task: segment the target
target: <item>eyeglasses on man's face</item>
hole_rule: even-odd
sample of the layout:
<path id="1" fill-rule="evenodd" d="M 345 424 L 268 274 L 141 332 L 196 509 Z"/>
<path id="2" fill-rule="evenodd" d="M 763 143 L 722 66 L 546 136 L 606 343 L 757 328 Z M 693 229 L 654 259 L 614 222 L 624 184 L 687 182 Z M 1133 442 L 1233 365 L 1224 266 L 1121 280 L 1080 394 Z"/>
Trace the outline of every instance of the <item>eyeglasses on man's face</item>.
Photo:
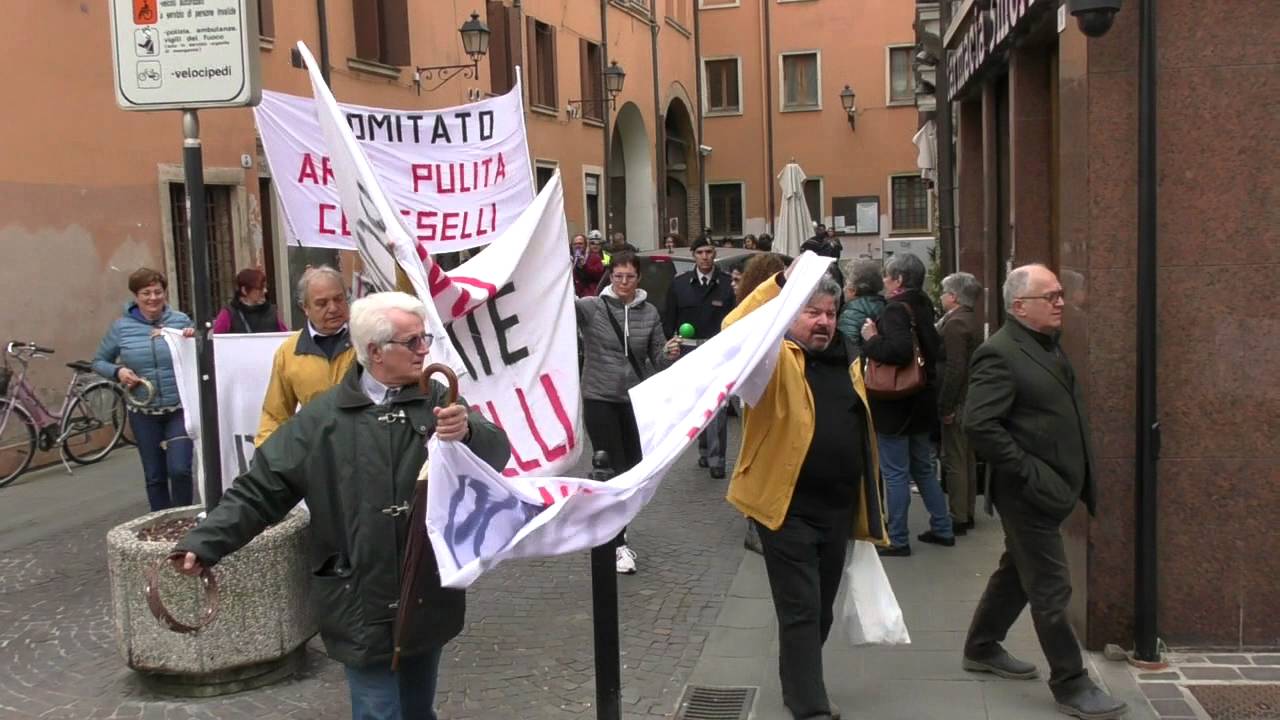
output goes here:
<path id="1" fill-rule="evenodd" d="M 413 352 L 424 352 L 429 349 L 433 341 L 433 335 L 426 333 L 422 333 L 402 340 L 392 339 L 387 341 L 388 344 L 400 345 Z"/>
<path id="2" fill-rule="evenodd" d="M 1065 300 L 1065 293 L 1061 290 L 1056 290 L 1040 295 L 1019 296 L 1015 299 L 1022 300 L 1042 300 L 1052 305 Z"/>
<path id="3" fill-rule="evenodd" d="M 638 275 L 627 273 L 613 273 L 610 277 L 614 280 L 621 283 L 633 282 L 638 279 Z"/>

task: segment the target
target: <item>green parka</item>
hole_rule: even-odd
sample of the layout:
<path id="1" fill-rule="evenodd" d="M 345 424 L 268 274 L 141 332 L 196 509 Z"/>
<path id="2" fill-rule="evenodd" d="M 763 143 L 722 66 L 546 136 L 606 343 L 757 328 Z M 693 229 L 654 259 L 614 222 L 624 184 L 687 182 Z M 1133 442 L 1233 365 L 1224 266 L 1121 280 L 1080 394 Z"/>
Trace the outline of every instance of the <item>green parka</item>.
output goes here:
<path id="1" fill-rule="evenodd" d="M 311 600 L 329 656 L 355 668 L 391 661 L 392 627 L 400 591 L 401 568 L 409 528 L 407 511 L 419 473 L 426 459 L 425 442 L 436 426 L 433 408 L 444 405 L 445 387 L 435 382 L 426 396 L 415 386 L 404 388 L 388 406 L 375 406 L 360 388 L 361 367 L 357 363 L 339 385 L 317 397 L 283 425 L 257 449 L 250 470 L 238 478 L 213 511 L 177 545 L 177 550 L 194 553 L 208 567 L 246 544 L 269 525 L 280 521 L 302 499 L 311 512 L 308 565 L 311 569 Z M 427 549 L 418 570 L 423 594 L 408 624 L 402 655 L 409 658 L 445 644 L 462 630 L 465 613 L 465 591 L 441 588 L 434 554 Z M 504 432 L 473 411 L 469 415 L 468 447 L 499 471 L 509 461 L 509 444 Z"/>

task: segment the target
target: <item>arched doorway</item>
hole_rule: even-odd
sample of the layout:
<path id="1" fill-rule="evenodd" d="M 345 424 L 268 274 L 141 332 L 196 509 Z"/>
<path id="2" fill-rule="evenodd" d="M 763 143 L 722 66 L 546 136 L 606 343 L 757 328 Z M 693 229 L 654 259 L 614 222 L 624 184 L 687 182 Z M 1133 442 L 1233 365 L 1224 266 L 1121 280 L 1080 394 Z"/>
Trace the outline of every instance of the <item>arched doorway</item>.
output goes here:
<path id="1" fill-rule="evenodd" d="M 612 135 L 609 167 L 608 224 L 610 232 L 623 231 L 631 244 L 642 250 L 658 248 L 658 230 L 655 226 L 657 207 L 649 137 L 639 108 L 633 103 L 625 103 L 617 114 Z"/>
<path id="2" fill-rule="evenodd" d="M 682 97 L 674 97 L 667 106 L 664 125 L 665 137 L 666 202 L 665 206 L 666 216 L 662 220 L 662 233 L 676 231 L 687 245 L 702 232 L 698 226 L 696 207 L 690 204 L 691 196 L 695 199 L 699 197 L 697 145 L 690 113 Z"/>

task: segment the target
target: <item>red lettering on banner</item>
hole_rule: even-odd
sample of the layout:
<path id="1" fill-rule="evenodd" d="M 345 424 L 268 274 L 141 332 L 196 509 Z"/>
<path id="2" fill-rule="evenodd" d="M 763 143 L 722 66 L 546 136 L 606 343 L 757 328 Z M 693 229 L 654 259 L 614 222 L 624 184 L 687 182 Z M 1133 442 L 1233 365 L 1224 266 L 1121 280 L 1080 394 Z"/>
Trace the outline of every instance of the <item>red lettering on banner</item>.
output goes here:
<path id="1" fill-rule="evenodd" d="M 553 448 L 549 447 L 538 430 L 524 392 L 521 388 L 516 388 L 516 393 L 527 423 L 535 440 L 542 452 L 543 456 L 548 462 L 552 462 L 566 455 L 571 447 L 568 443 L 561 443 Z M 544 388 L 547 388 L 548 377 L 545 373 L 542 377 Z M 548 390 L 549 395 L 555 394 L 554 387 Z M 572 432 L 569 431 L 568 436 L 570 443 L 572 440 Z"/>
<path id="2" fill-rule="evenodd" d="M 456 240 L 458 231 L 457 213 L 453 212 L 448 212 L 443 214 L 443 220 L 439 236 L 441 241 L 447 241 Z"/>
<path id="3" fill-rule="evenodd" d="M 461 213 L 462 220 L 461 223 L 461 231 L 459 237 L 460 239 L 465 240 L 474 237 L 474 235 L 467 232 L 469 214 L 468 210 Z"/>
<path id="4" fill-rule="evenodd" d="M 428 284 L 432 297 L 436 297 L 450 286 L 450 279 L 441 267 L 437 264 L 433 263 L 430 267 L 428 273 Z"/>
<path id="5" fill-rule="evenodd" d="M 494 181 L 495 183 L 506 178 L 506 163 L 503 154 L 500 152 L 497 157 L 497 168 L 495 174 Z"/>
<path id="6" fill-rule="evenodd" d="M 544 507 L 549 507 L 554 504 L 555 500 L 554 496 L 544 487 L 539 487 L 538 489 L 544 503 Z"/>
<path id="7" fill-rule="evenodd" d="M 471 294 L 464 288 L 455 286 L 460 294 L 455 301 L 451 309 L 452 314 L 454 318 L 460 317 L 466 313 L 468 305 L 471 300 Z"/>
<path id="8" fill-rule="evenodd" d="M 541 467 L 541 463 L 536 459 L 527 461 L 521 458 L 513 445 L 510 448 L 512 458 L 515 462 L 520 471 L 525 473 Z M 498 427 L 505 430 L 505 428 L 492 401 L 487 401 L 486 405 L 489 411 L 491 421 Z M 517 475 L 518 473 L 507 468 L 503 470 L 503 475 L 509 477 Z"/>
<path id="9" fill-rule="evenodd" d="M 325 203 L 318 203 L 318 233 L 321 235 L 341 235 L 345 237 L 350 236 L 350 232 L 346 215 L 340 211 L 337 205 Z M 335 229 L 332 224 L 332 213 L 339 213 L 338 223 L 339 227 Z"/>
<path id="10" fill-rule="evenodd" d="M 492 297 L 496 295 L 498 291 L 497 286 L 479 279 L 466 276 L 450 276 L 450 280 L 454 282 L 473 286 L 485 291 L 487 297 Z"/>
<path id="11" fill-rule="evenodd" d="M 311 153 L 304 153 L 297 181 L 300 184 L 310 183 L 327 186 L 334 178 L 330 158 L 326 156 L 320 156 L 320 168 L 317 172 L 315 161 Z"/>
<path id="12" fill-rule="evenodd" d="M 421 184 L 430 184 L 433 180 L 433 170 L 434 166 L 430 164 L 412 164 L 411 169 L 413 180 L 413 193 L 419 192 Z"/>

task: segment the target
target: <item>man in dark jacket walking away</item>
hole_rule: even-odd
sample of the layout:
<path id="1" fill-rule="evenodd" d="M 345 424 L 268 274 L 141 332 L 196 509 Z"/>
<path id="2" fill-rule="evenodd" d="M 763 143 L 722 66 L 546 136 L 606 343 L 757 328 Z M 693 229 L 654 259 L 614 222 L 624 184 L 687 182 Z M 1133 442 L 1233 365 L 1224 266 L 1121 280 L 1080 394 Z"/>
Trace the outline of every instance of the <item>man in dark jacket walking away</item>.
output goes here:
<path id="1" fill-rule="evenodd" d="M 976 497 L 976 464 L 962 425 L 964 402 L 967 390 L 970 358 L 981 341 L 982 332 L 973 309 L 982 291 L 982 286 L 972 274 L 960 272 L 949 275 L 941 281 L 941 302 L 945 313 L 937 325 L 943 343 L 945 359 L 940 385 L 939 414 L 941 421 L 942 463 L 955 535 L 963 535 L 973 528 Z"/>
<path id="2" fill-rule="evenodd" d="M 934 310 L 932 302 L 922 289 L 925 273 L 924 263 L 915 254 L 896 254 L 885 264 L 884 281 L 889 302 L 877 322 L 866 321 L 862 329 L 864 358 L 901 368 L 914 361 L 913 344 L 919 346 L 927 378 L 926 386 L 916 394 L 894 399 L 871 397 L 871 408 L 878 437 L 881 468 L 886 484 L 891 547 L 880 549 L 883 556 L 910 556 L 908 513 L 911 499 L 910 484 L 914 480 L 930 515 L 930 530 L 918 536 L 922 542 L 949 547 L 955 543 L 949 512 L 937 475 L 932 435 L 937 423 L 938 364 L 941 357 L 941 342 L 934 324 Z"/>
<path id="3" fill-rule="evenodd" d="M 464 399 L 445 407 L 446 388 L 436 382 L 425 395 L 417 383 L 433 339 L 425 330 L 426 307 L 411 295 L 393 292 L 370 295 L 351 306 L 350 333 L 358 360 L 339 385 L 318 396 L 270 436 L 256 451 L 250 470 L 237 479 L 214 510 L 176 546 L 185 556 L 175 561 L 182 573 L 195 574 L 243 546 L 269 525 L 280 521 L 299 500 L 305 500 L 312 516 L 308 564 L 313 570 L 310 595 L 329 656 L 345 665 L 354 720 L 435 719 L 433 704 L 442 646 L 461 631 L 465 610 L 465 592 L 440 587 L 433 552 L 423 552 L 417 571 L 423 594 L 406 621 L 398 672 L 391 670 L 393 624 L 400 595 L 400 575 L 408 533 L 426 531 L 421 527 L 409 528 L 409 510 L 417 477 L 426 459 L 425 442 L 433 432 L 445 441 L 462 441 L 498 471 L 509 461 L 509 446 L 505 433 L 468 408 Z"/>
<path id="4" fill-rule="evenodd" d="M 695 268 L 674 278 L 668 291 L 666 309 L 663 315 L 666 337 L 676 336 L 681 325 L 688 323 L 694 328 L 694 340 L 705 340 L 717 334 L 723 321 L 736 304 L 731 276 L 715 266 L 716 250 L 706 235 L 692 242 L 691 249 L 695 259 Z M 708 424 L 699 438 L 699 466 L 708 468 L 712 478 L 721 479 L 725 477 L 725 459 L 727 439 L 726 411 L 723 407 Z"/>
<path id="5" fill-rule="evenodd" d="M 969 671 L 988 672 L 1011 679 L 1032 679 L 1039 675 L 1034 665 L 1014 658 L 1001 645 L 1011 626 L 1028 603 L 1038 638 L 1051 669 L 1049 684 L 1060 712 L 1089 720 L 1106 720 L 1123 716 L 1126 706 L 1099 689 L 1088 676 L 1067 612 L 1071 594 L 1070 576 L 1060 526 L 1082 499 L 1092 515 L 1095 508 L 1093 464 L 1083 392 L 1070 363 L 1058 344 L 1064 304 L 1063 289 L 1055 275 L 1043 265 L 1027 265 L 1011 271 L 1003 287 L 1003 298 L 1009 321 L 973 354 L 963 423 L 974 449 L 994 470 L 987 496 L 998 511 L 1005 533 L 1005 550 L 975 612 L 965 644 L 963 666 Z"/>

